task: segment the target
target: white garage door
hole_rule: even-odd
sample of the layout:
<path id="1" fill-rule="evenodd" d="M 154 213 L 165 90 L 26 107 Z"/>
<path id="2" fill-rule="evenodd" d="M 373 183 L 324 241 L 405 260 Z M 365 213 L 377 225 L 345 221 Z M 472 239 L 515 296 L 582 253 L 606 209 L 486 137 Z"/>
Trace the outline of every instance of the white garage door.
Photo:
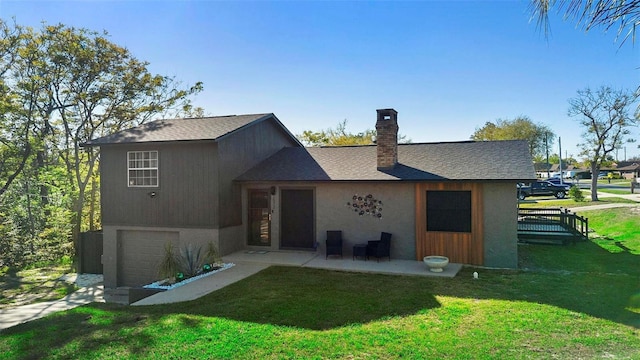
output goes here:
<path id="1" fill-rule="evenodd" d="M 142 286 L 153 282 L 159 280 L 158 273 L 158 267 L 164 255 L 164 249 L 167 242 L 171 242 L 176 247 L 179 240 L 179 232 L 122 230 L 118 232 L 118 286 Z"/>

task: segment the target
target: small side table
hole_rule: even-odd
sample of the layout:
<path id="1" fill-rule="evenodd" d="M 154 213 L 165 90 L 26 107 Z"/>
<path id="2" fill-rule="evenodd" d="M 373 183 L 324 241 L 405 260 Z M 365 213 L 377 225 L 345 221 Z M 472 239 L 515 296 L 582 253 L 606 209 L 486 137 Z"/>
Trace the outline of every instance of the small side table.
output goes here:
<path id="1" fill-rule="evenodd" d="M 365 244 L 355 244 L 353 247 L 353 260 L 354 260 L 358 257 L 363 257 L 365 261 L 367 260 L 366 253 L 367 249 L 367 245 Z"/>

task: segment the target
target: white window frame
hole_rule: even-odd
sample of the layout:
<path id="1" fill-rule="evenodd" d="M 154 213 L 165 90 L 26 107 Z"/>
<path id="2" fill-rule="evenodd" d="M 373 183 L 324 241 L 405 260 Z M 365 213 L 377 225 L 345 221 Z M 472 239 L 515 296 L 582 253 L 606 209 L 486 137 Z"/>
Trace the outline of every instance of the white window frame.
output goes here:
<path id="1" fill-rule="evenodd" d="M 159 187 L 159 159 L 157 150 L 153 150 L 151 151 L 128 151 L 126 160 L 127 162 L 127 181 L 128 187 Z M 132 171 L 139 172 L 149 171 L 150 175 L 146 177 L 144 175 L 141 177 L 136 176 L 132 178 Z M 149 184 L 144 184 L 144 179 L 148 179 L 152 180 L 155 179 L 155 184 L 152 184 L 151 180 Z M 142 180 L 143 184 L 138 184 L 138 180 Z M 133 153 L 133 159 L 130 157 Z M 155 176 L 151 175 L 155 172 Z"/>

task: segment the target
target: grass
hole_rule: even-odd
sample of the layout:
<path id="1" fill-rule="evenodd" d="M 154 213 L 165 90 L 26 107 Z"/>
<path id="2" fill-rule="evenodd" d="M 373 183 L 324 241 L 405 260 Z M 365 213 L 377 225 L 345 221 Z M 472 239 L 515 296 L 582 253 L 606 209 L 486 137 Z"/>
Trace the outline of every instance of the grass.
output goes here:
<path id="1" fill-rule="evenodd" d="M 612 179 L 610 182 L 606 179 L 599 179 L 598 182 L 599 185 L 614 185 L 630 187 L 631 181 L 632 180 L 626 179 Z M 589 179 L 585 181 L 589 184 L 590 184 L 591 180 Z"/>
<path id="2" fill-rule="evenodd" d="M 638 202 L 632 200 L 615 197 L 599 197 L 599 201 L 595 202 L 591 202 L 589 192 L 585 191 L 584 193 L 585 197 L 585 201 L 577 202 L 570 198 L 564 199 L 556 199 L 553 197 L 544 197 L 532 198 L 530 197 L 523 201 L 519 201 L 519 207 L 523 208 L 559 207 L 570 208 L 604 204 L 623 203 L 633 204 Z"/>
<path id="3" fill-rule="evenodd" d="M 640 356 L 640 300 L 638 284 L 637 256 L 626 253 L 609 253 L 592 243 L 582 243 L 571 247 L 525 246 L 521 248 L 523 271 L 512 271 L 466 268 L 454 279 L 364 274 L 289 267 L 272 267 L 202 298 L 188 303 L 142 307 L 129 307 L 106 304 L 93 304 L 57 314 L 6 330 L 0 340 L 0 351 L 7 359 L 30 358 L 267 358 L 554 358 L 594 358 L 599 357 L 636 358 Z M 472 271 L 480 271 L 480 279 L 473 280 Z"/>
<path id="4" fill-rule="evenodd" d="M 598 192 L 600 192 L 613 194 L 620 195 L 626 195 L 631 194 L 631 193 L 630 189 L 623 189 L 625 190 L 619 189 L 614 189 L 606 188 L 600 189 L 599 187 Z"/>
<path id="5" fill-rule="evenodd" d="M 614 253 L 623 252 L 628 252 L 635 255 L 640 255 L 640 208 L 615 208 L 617 209 L 598 210 L 579 212 L 579 214 L 589 219 L 589 226 L 593 229 L 597 229 L 597 233 L 593 237 L 593 241 L 610 252 Z"/>
<path id="6" fill-rule="evenodd" d="M 64 274 L 70 272 L 70 264 L 58 264 L 46 265 L 39 264 L 40 267 L 18 270 L 7 267 L 0 269 L 0 309 L 10 307 L 43 301 L 47 301 L 59 299 L 78 289 L 75 285 L 58 279 Z"/>

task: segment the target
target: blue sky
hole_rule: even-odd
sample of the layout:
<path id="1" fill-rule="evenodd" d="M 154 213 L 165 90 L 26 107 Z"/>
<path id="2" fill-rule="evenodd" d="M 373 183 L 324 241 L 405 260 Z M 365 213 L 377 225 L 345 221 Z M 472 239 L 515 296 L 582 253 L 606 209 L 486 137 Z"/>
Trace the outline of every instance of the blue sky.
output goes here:
<path id="1" fill-rule="evenodd" d="M 193 101 L 211 115 L 273 112 L 294 134 L 333 127 L 346 118 L 349 131 L 358 132 L 374 127 L 377 108 L 394 108 L 398 111 L 400 131 L 414 142 L 426 142 L 467 140 L 474 130 L 487 122 L 524 115 L 551 128 L 562 139 L 563 153 L 577 155 L 581 129 L 576 120 L 567 117 L 568 101 L 580 89 L 608 85 L 616 88 L 635 89 L 640 83 L 640 51 L 638 45 L 615 43 L 615 31 L 605 33 L 598 29 L 585 33 L 572 22 L 563 22 L 560 16 L 551 17 L 552 35 L 548 40 L 529 19 L 528 1 L 410 1 L 320 1 L 236 1 L 0 1 L 0 15 L 5 21 L 14 16 L 18 24 L 39 27 L 42 21 L 109 32 L 111 41 L 127 48 L 138 58 L 149 62 L 151 72 L 175 77 L 188 85 L 202 80 L 205 90 Z M 635 144 L 626 146 L 627 157 L 640 154 Z M 639 129 L 633 128 L 633 137 L 638 139 Z M 625 152 L 620 151 L 618 157 L 622 160 Z"/>

